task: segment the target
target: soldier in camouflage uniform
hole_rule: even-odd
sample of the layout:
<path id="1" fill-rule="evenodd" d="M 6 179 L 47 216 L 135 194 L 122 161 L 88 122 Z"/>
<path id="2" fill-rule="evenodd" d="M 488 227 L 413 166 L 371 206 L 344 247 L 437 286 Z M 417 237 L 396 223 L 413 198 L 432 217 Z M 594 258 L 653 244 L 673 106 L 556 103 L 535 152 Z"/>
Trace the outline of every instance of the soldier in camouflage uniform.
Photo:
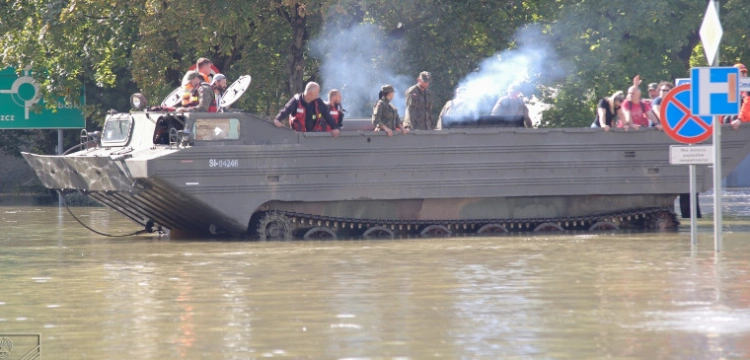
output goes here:
<path id="1" fill-rule="evenodd" d="M 188 81 L 190 88 L 187 92 L 187 103 L 185 102 L 186 96 L 183 97 L 183 106 L 176 109 L 177 112 L 208 112 L 211 105 L 214 101 L 214 94 L 213 90 L 209 84 L 202 81 L 204 79 L 198 71 L 189 71 L 185 77 Z"/>
<path id="2" fill-rule="evenodd" d="M 399 130 L 404 134 L 408 133 L 408 129 L 404 128 L 400 118 L 399 117 L 397 108 L 390 103 L 395 94 L 394 88 L 390 85 L 386 85 L 381 88 L 378 101 L 373 109 L 372 121 L 375 126 L 375 131 L 385 131 L 390 136 L 392 136 L 394 130 Z"/>
<path id="3" fill-rule="evenodd" d="M 404 128 L 423 130 L 431 130 L 434 128 L 432 118 L 432 101 L 428 89 L 431 77 L 430 72 L 422 72 L 417 79 L 417 84 L 409 88 L 406 92 L 406 112 L 404 120 Z"/>

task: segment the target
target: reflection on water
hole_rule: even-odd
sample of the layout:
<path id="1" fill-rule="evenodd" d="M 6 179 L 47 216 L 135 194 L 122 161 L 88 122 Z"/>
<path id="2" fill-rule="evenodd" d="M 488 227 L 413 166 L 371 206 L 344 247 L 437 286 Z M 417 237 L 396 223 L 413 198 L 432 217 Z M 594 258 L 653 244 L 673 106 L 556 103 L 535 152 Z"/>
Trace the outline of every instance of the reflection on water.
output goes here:
<path id="1" fill-rule="evenodd" d="M 728 212 L 730 216 L 741 217 L 750 217 L 750 189 L 731 189 L 723 192 L 722 201 L 724 212 Z M 713 212 L 713 190 L 701 195 L 699 201 L 702 210 L 706 208 L 706 212 L 711 213 Z"/>
<path id="2" fill-rule="evenodd" d="M 87 232 L 57 208 L 0 207 L 0 333 L 42 333 L 45 359 L 104 359 L 183 358 L 239 359 L 275 357 L 312 359 L 443 358 L 453 359 L 502 358 L 580 359 L 615 358 L 750 358 L 750 217 L 750 192 L 729 192 L 728 215 L 724 253 L 713 254 L 710 216 L 700 222 L 701 237 L 698 248 L 691 250 L 686 220 L 678 233 L 525 234 L 499 237 L 422 240 L 261 243 L 234 241 L 176 241 L 147 236 L 110 240 Z M 131 222 L 103 208 L 78 208 L 73 210 L 95 228 L 124 233 L 135 230 Z"/>

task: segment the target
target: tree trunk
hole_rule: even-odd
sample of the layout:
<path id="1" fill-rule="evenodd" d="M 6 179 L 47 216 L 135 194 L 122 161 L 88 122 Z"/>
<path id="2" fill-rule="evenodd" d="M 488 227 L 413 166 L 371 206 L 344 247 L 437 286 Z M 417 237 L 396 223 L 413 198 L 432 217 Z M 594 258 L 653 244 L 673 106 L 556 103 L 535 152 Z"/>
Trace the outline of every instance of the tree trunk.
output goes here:
<path id="1" fill-rule="evenodd" d="M 690 33 L 688 37 L 688 44 L 681 49 L 678 53 L 678 57 L 682 60 L 684 65 L 686 69 L 690 69 L 690 59 L 695 48 L 699 44 L 701 40 L 700 41 L 699 28 L 695 31 Z"/>
<path id="2" fill-rule="evenodd" d="M 293 7 L 290 7 L 288 12 L 286 9 L 280 9 L 280 13 L 286 18 L 291 27 L 292 33 L 292 41 L 289 48 L 289 52 L 287 60 L 287 72 L 288 78 L 287 83 L 290 96 L 302 92 L 304 88 L 304 82 L 303 77 L 305 70 L 304 47 L 308 39 L 308 34 L 306 26 L 306 13 L 303 5 L 295 3 Z"/>

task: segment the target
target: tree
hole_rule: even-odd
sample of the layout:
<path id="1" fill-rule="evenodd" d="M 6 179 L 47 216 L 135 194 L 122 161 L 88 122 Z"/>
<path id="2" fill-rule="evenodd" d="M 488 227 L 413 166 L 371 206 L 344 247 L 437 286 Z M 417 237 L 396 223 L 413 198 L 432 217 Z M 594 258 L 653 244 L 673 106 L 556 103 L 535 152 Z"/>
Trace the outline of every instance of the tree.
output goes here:
<path id="1" fill-rule="evenodd" d="M 45 96 L 72 96 L 85 84 L 87 100 L 87 119 L 93 123 L 102 120 L 107 109 L 126 110 L 129 93 L 142 91 L 154 104 L 180 84 L 184 72 L 199 57 L 209 57 L 231 80 L 247 73 L 254 77 L 250 90 L 235 106 L 270 117 L 293 94 L 301 91 L 307 81 L 326 81 L 319 70 L 326 55 L 310 52 L 311 39 L 336 36 L 328 29 L 345 29 L 365 23 L 382 30 L 383 39 L 359 39 L 364 42 L 377 42 L 385 52 L 372 62 L 382 68 L 390 66 L 393 73 L 413 79 L 422 70 L 432 71 L 436 110 L 451 97 L 456 86 L 479 67 L 483 60 L 525 46 L 519 34 L 535 31 L 536 41 L 552 44 L 558 61 L 533 74 L 531 84 L 555 106 L 545 114 L 547 126 L 586 126 L 591 120 L 596 100 L 618 89 L 624 90 L 633 75 L 640 73 L 647 83 L 684 77 L 688 68 L 701 62 L 698 32 L 706 2 L 687 0 L 634 0 L 626 5 L 600 0 L 482 0 L 463 2 L 443 0 L 261 0 L 209 2 L 194 0 L 143 0 L 121 1 L 89 0 L 27 0 L 0 3 L 1 63 L 18 68 L 28 65 L 51 76 L 40 78 Z M 744 0 L 721 1 L 725 37 L 721 51 L 724 65 L 744 60 L 750 56 L 750 25 L 747 21 L 750 11 Z"/>
<path id="2" fill-rule="evenodd" d="M 547 99 L 555 106 L 545 114 L 550 126 L 586 126 L 592 122 L 596 102 L 602 97 L 610 95 L 616 90 L 625 90 L 635 75 L 640 74 L 646 83 L 685 77 L 691 65 L 691 59 L 700 41 L 698 33 L 706 7 L 705 2 L 678 0 L 661 1 L 635 0 L 624 6 L 601 0 L 587 1 L 570 0 L 559 3 L 559 14 L 550 27 L 550 34 L 561 58 L 569 60 L 573 70 L 562 83 L 552 84 L 557 90 L 556 97 Z M 747 9 L 739 10 L 741 1 L 729 0 L 723 6 L 739 12 L 724 20 L 724 29 L 730 23 L 732 35 L 725 37 L 723 48 L 732 49 L 748 30 L 747 23 L 740 23 L 741 14 L 747 15 Z M 742 52 L 736 52 L 731 55 L 735 57 Z M 744 50 L 748 51 L 746 39 Z"/>

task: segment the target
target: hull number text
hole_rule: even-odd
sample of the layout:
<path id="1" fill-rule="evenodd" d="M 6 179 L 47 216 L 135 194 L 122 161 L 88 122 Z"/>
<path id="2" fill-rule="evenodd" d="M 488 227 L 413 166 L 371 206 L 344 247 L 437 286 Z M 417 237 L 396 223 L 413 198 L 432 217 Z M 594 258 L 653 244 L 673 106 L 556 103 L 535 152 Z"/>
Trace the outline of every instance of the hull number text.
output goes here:
<path id="1" fill-rule="evenodd" d="M 235 168 L 239 167 L 239 160 L 237 159 L 210 159 L 209 162 L 209 167 L 212 168 Z"/>

